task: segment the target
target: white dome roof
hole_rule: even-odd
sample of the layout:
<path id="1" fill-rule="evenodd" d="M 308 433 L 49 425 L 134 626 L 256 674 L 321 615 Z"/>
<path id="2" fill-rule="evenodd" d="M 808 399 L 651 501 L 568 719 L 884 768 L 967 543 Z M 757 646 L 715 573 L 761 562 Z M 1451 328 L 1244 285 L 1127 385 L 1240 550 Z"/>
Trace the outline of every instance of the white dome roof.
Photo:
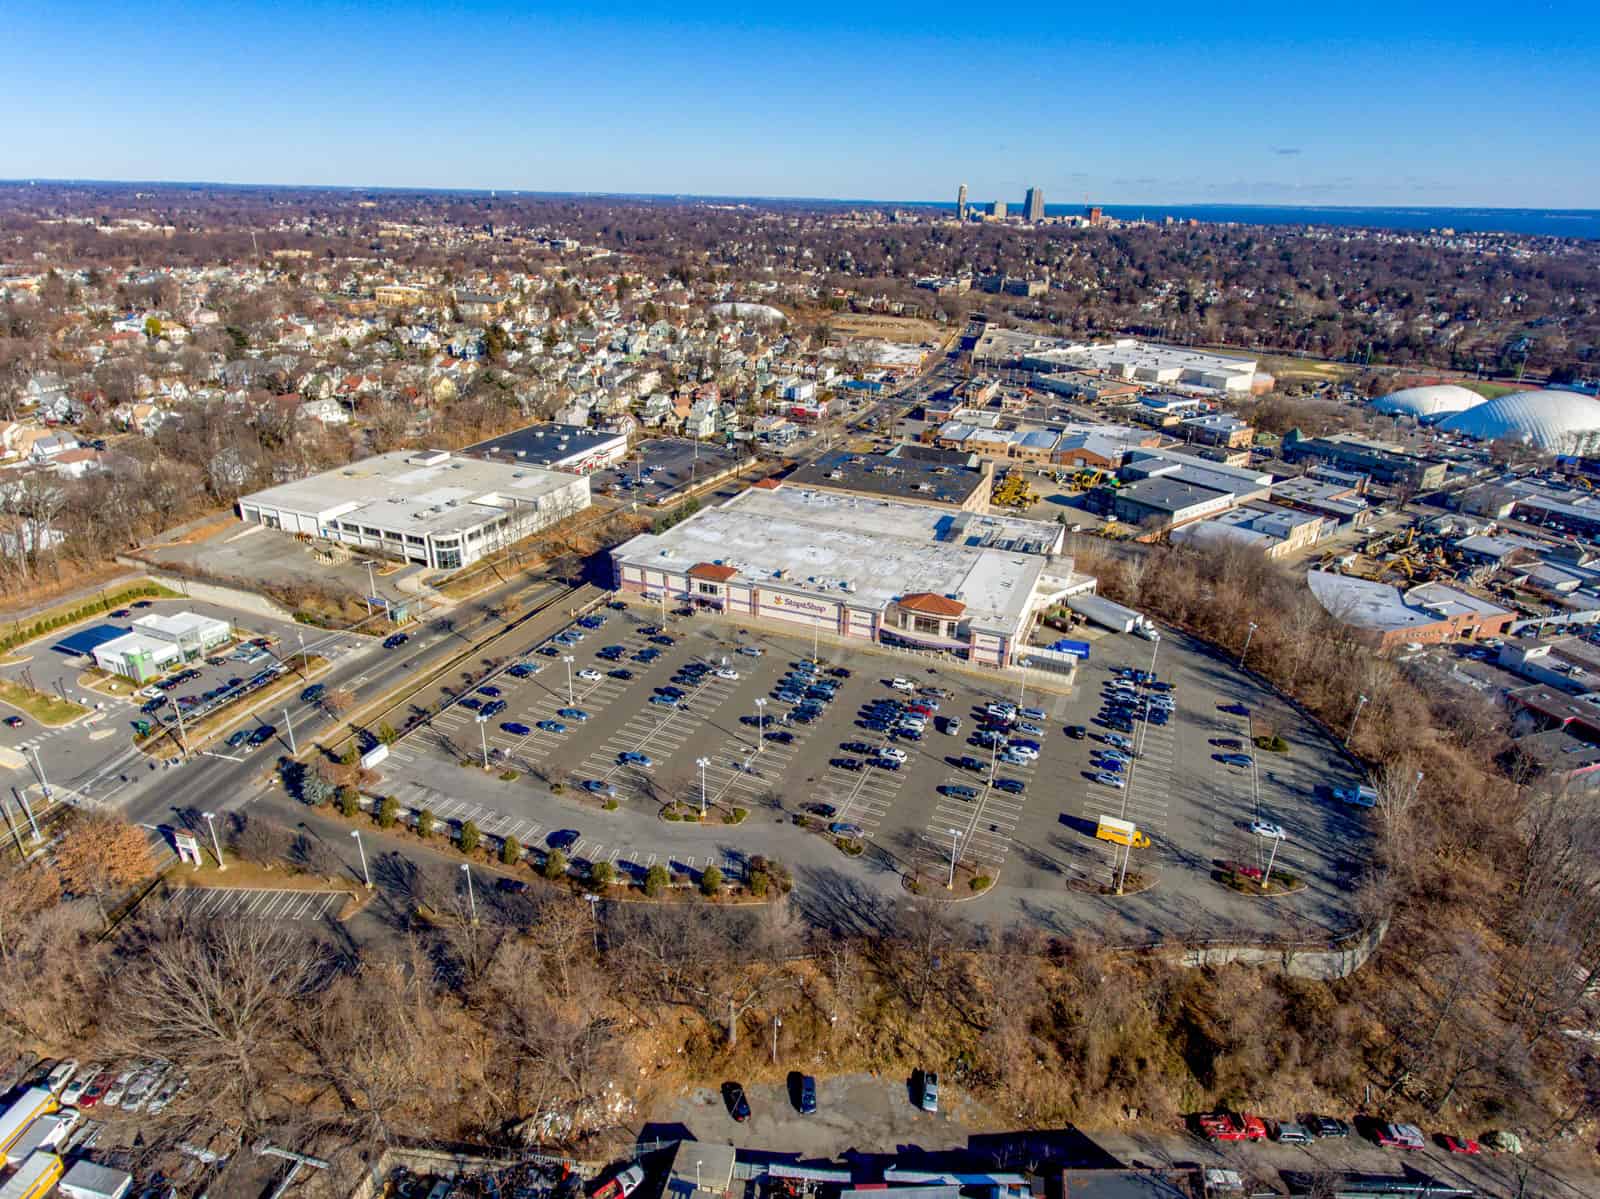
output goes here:
<path id="1" fill-rule="evenodd" d="M 1464 387 L 1452 383 L 1408 388 L 1371 400 L 1371 406 L 1377 411 L 1391 415 L 1412 417 L 1420 421 L 1428 421 L 1484 404 L 1484 397 Z"/>
<path id="2" fill-rule="evenodd" d="M 1438 428 L 1482 440 L 1508 439 L 1525 443 L 1550 452 L 1572 453 L 1585 451 L 1600 443 L 1600 401 L 1578 393 L 1558 390 L 1536 390 L 1508 394 L 1445 418 Z"/>

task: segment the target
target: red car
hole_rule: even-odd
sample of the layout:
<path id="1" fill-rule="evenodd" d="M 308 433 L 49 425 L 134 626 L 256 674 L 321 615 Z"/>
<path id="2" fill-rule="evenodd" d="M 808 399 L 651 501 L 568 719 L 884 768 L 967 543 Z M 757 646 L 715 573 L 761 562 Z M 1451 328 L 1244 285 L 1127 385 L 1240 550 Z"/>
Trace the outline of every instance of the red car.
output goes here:
<path id="1" fill-rule="evenodd" d="M 118 1074 L 114 1071 L 106 1071 L 101 1073 L 81 1095 L 78 1104 L 79 1109 L 91 1107 L 97 1104 L 116 1080 Z"/>
<path id="2" fill-rule="evenodd" d="M 1373 1136 L 1378 1145 L 1385 1148 L 1420 1149 L 1426 1147 L 1421 1132 L 1414 1125 L 1400 1123 L 1378 1124 L 1374 1129 Z"/>
<path id="3" fill-rule="evenodd" d="M 1447 1151 L 1454 1154 L 1475 1156 L 1481 1154 L 1481 1147 L 1478 1142 L 1469 1138 L 1458 1138 L 1444 1134 L 1440 1139 L 1441 1144 Z"/>
<path id="4" fill-rule="evenodd" d="M 1197 1116 L 1197 1122 L 1201 1131 L 1209 1140 L 1234 1142 L 1241 1141 L 1261 1141 L 1266 1139 L 1267 1133 L 1264 1122 L 1257 1116 L 1246 1114 L 1213 1113 Z"/>

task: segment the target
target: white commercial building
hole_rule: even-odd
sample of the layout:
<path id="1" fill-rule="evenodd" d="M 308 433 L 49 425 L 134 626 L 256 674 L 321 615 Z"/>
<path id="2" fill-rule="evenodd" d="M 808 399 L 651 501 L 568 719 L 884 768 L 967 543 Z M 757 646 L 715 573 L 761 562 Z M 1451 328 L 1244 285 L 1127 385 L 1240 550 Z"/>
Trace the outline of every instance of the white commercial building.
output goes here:
<path id="1" fill-rule="evenodd" d="M 153 614 L 135 619 L 129 632 L 98 645 L 91 652 L 98 668 L 142 683 L 181 662 L 191 661 L 232 638 L 232 628 L 227 622 L 192 612 Z"/>
<path id="2" fill-rule="evenodd" d="M 247 496 L 238 501 L 242 520 L 267 527 L 342 542 L 403 561 L 448 570 L 464 566 L 505 545 L 538 532 L 590 506 L 588 478 L 537 466 L 489 462 L 438 451 L 386 453 Z"/>
<path id="3" fill-rule="evenodd" d="M 993 328 L 986 330 L 972 352 L 975 362 L 1014 365 L 1038 372 L 1091 371 L 1102 377 L 1208 393 L 1244 394 L 1250 392 L 1258 369 L 1256 360 L 1124 338 L 1106 343 L 1078 343 L 1011 330 Z"/>
<path id="4" fill-rule="evenodd" d="M 979 536 L 945 512 L 921 505 L 791 487 L 751 489 L 717 508 L 707 509 L 663 533 L 638 536 L 613 551 L 616 587 L 622 591 L 790 625 L 798 630 L 943 652 L 986 665 L 1008 665 L 1021 648 L 1035 612 L 1071 594 L 1094 589 L 1094 579 L 1073 574 L 1071 560 L 1047 553 L 1059 541 L 1051 525 L 1032 535 L 1027 528 L 1040 522 L 1008 521 L 1002 536 Z"/>

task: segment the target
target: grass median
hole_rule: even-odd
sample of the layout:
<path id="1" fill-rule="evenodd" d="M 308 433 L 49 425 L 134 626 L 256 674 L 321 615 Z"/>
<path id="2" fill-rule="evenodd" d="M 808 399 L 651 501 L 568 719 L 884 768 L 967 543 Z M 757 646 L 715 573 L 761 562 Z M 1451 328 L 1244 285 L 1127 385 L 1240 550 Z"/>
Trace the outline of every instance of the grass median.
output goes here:
<path id="1" fill-rule="evenodd" d="M 12 680 L 0 680 L 0 703 L 13 707 L 42 724 L 49 726 L 58 726 L 66 724 L 86 714 L 90 710 L 75 702 L 32 689 Z"/>

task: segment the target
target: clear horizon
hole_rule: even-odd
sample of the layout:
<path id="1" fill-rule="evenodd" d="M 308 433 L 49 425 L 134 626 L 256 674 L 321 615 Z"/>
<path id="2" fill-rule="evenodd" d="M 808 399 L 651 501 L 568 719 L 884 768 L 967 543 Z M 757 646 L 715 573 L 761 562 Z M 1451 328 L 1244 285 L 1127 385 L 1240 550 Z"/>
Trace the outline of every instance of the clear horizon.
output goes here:
<path id="1" fill-rule="evenodd" d="M 691 12 L 625 0 L 600 13 L 530 4 L 248 2 L 222 7 L 178 3 L 157 13 L 72 0 L 48 5 L 25 0 L 8 8 L 9 69 L 0 87 L 12 116 L 0 176 L 27 179 L 785 199 L 948 204 L 963 181 L 974 199 L 1018 201 L 1035 184 L 1052 204 L 1600 209 L 1600 98 L 1585 65 L 1600 48 L 1600 14 L 1580 0 L 1549 0 L 1535 21 L 1508 28 L 1503 5 L 1357 2 L 1331 17 L 1250 0 L 1203 12 L 1169 3 L 1081 15 L 902 3 L 751 12 L 713 0 Z"/>

